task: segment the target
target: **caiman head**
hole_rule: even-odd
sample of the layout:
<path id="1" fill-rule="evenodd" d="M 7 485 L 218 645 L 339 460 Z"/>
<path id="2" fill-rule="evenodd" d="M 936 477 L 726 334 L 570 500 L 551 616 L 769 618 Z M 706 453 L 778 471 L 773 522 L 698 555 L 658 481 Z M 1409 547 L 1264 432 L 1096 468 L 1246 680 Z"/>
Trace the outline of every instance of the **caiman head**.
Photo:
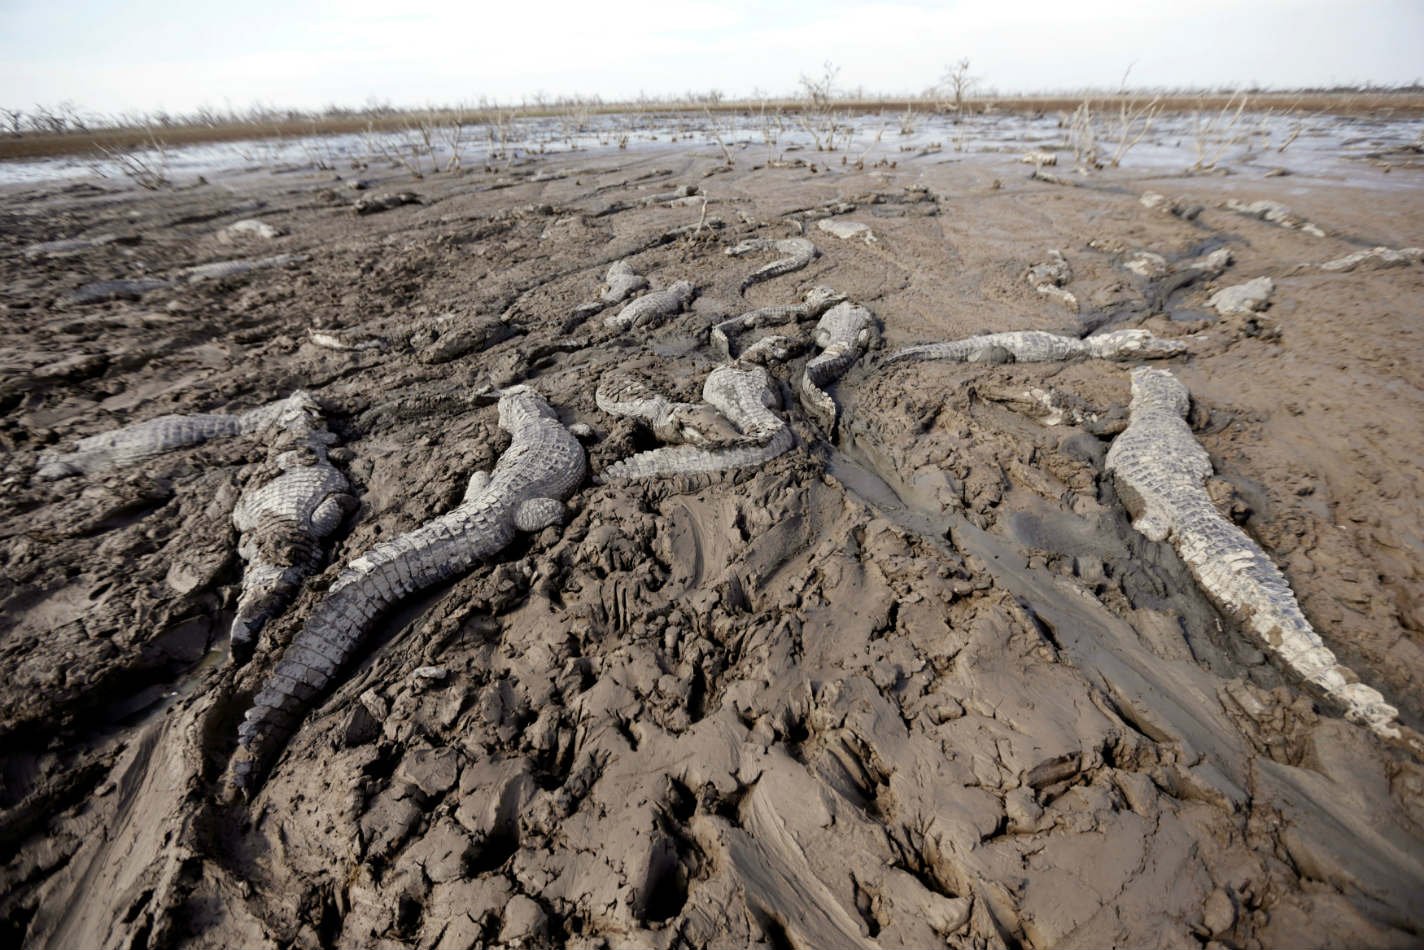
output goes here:
<path id="1" fill-rule="evenodd" d="M 817 285 L 808 290 L 803 297 L 803 302 L 810 306 L 811 316 L 819 316 L 832 307 L 847 300 L 846 295 L 825 286 Z"/>
<path id="2" fill-rule="evenodd" d="M 1188 389 L 1168 371 L 1139 366 L 1132 371 L 1132 393 L 1133 409 L 1146 409 L 1170 412 L 1184 419 L 1190 408 L 1190 395 Z"/>
<path id="3" fill-rule="evenodd" d="M 512 433 L 522 426 L 537 419 L 548 419 L 557 420 L 557 415 L 544 398 L 533 388 L 524 384 L 520 384 L 497 391 L 500 427 Z"/>
<path id="4" fill-rule="evenodd" d="M 1141 329 L 1126 329 L 1088 337 L 1084 340 L 1098 355 L 1118 359 L 1171 357 L 1186 351 L 1186 345 L 1178 340 L 1157 338 L 1149 331 Z"/>
<path id="5" fill-rule="evenodd" d="M 668 290 L 676 296 L 683 306 L 687 306 L 696 295 L 696 290 L 695 285 L 688 281 L 684 280 L 680 280 L 668 287 Z"/>

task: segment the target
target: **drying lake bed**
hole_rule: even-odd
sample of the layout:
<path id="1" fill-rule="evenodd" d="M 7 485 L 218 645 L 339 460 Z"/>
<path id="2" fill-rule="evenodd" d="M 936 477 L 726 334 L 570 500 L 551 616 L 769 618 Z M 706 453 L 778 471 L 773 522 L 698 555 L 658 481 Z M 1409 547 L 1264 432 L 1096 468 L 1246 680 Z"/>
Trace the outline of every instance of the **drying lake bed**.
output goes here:
<path id="1" fill-rule="evenodd" d="M 1166 116 L 1113 167 L 1111 142 L 1094 163 L 1057 117 L 857 117 L 833 153 L 815 149 L 818 128 L 706 115 L 665 120 L 619 117 L 474 134 L 468 154 L 430 150 L 420 178 L 371 138 L 174 151 L 156 191 L 61 160 L 0 165 L 0 483 L 0 883 L 0 935 L 34 946 L 1223 946 L 1410 946 L 1422 939 L 1424 878 L 1424 324 L 1424 187 L 1419 120 L 1368 116 L 1239 116 L 1229 130 Z M 240 733 L 325 605 L 424 526 L 487 501 L 526 454 L 519 386 L 548 401 L 547 427 L 587 456 L 573 489 L 514 499 L 502 545 L 467 571 L 444 568 L 366 621 L 367 634 L 243 781 Z M 1184 423 L 1211 463 L 1202 483 L 1217 516 L 1265 552 L 1348 684 L 1376 690 L 1394 714 L 1372 722 L 1257 629 L 1259 614 L 1203 586 L 1213 567 L 1152 521 L 1107 454 L 1135 419 L 1150 364 L 1191 392 Z M 269 478 L 320 466 L 340 504 L 307 518 L 304 573 L 242 651 L 228 640 L 265 550 L 244 501 Z M 168 416 L 197 432 L 124 456 L 97 436 Z M 305 391 L 302 459 L 271 449 L 266 408 Z M 1052 333 L 1071 358 L 1033 357 L 1009 331 Z M 905 349 L 974 338 L 966 348 Z"/>

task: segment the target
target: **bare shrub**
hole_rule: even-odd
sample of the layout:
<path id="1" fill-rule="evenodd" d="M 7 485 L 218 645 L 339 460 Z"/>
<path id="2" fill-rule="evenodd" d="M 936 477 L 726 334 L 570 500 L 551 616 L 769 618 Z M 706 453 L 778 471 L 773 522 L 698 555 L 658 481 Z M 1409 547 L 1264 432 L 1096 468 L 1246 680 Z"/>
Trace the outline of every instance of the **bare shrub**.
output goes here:
<path id="1" fill-rule="evenodd" d="M 1146 103 L 1128 91 L 1127 82 L 1133 67 L 1129 65 L 1123 75 L 1118 92 L 1118 111 L 1116 132 L 1117 144 L 1109 163 L 1114 168 L 1119 167 L 1124 156 L 1148 134 L 1155 119 L 1162 110 L 1161 96 L 1155 96 Z"/>
<path id="2" fill-rule="evenodd" d="M 1194 113 L 1192 122 L 1196 159 L 1189 171 L 1208 171 L 1216 168 L 1231 146 L 1241 141 L 1242 121 L 1248 101 L 1248 95 L 1233 93 L 1222 108 L 1213 114 L 1201 107 Z"/>
<path id="3" fill-rule="evenodd" d="M 829 110 L 835 91 L 834 85 L 841 68 L 828 61 L 824 61 L 822 74 L 817 78 L 802 73 L 799 80 L 805 99 L 817 110 Z"/>
<path id="4" fill-rule="evenodd" d="M 577 135 L 587 132 L 591 124 L 592 110 L 590 104 L 580 101 L 576 101 L 567 104 L 567 111 L 561 112 L 557 117 L 561 127 L 562 138 L 570 150 L 575 149 L 575 139 Z"/>
<path id="5" fill-rule="evenodd" d="M 735 160 L 723 137 L 720 125 L 713 115 L 709 105 L 703 109 L 709 125 L 709 134 L 719 147 L 722 153 L 726 167 L 730 169 L 734 167 Z"/>
<path id="6" fill-rule="evenodd" d="M 963 114 L 966 99 L 980 80 L 970 74 L 970 59 L 964 58 L 957 63 L 947 68 L 941 80 L 941 88 L 945 89 L 950 97 L 950 101 L 943 104 L 942 108 L 952 109 L 956 115 L 956 122 Z"/>
<path id="7" fill-rule="evenodd" d="M 767 98 L 762 98 L 760 108 L 760 115 L 761 133 L 764 141 L 767 146 L 767 161 L 772 160 L 772 154 L 775 150 L 779 156 L 779 142 L 785 130 L 784 120 L 779 107 L 769 114 Z"/>
<path id="8" fill-rule="evenodd" d="M 451 173 L 460 171 L 463 163 L 461 148 L 466 128 L 466 118 L 463 108 L 448 116 L 437 126 L 436 133 L 442 144 L 449 151 L 444 170 Z"/>
<path id="9" fill-rule="evenodd" d="M 391 133 L 377 133 L 373 124 L 368 124 L 364 137 L 364 148 L 374 158 L 388 162 L 392 167 L 403 168 L 416 180 L 440 171 L 455 172 L 462 168 L 461 144 L 464 136 L 465 124 L 463 112 L 446 113 L 428 112 L 413 114 L 410 125 Z M 442 167 L 442 152 L 448 152 Z"/>
<path id="10" fill-rule="evenodd" d="M 915 130 L 915 122 L 912 104 L 907 103 L 905 112 L 900 121 L 899 132 L 900 136 L 908 136 L 914 134 Z"/>
<path id="11" fill-rule="evenodd" d="M 1128 152 L 1145 138 L 1163 107 L 1162 97 L 1156 95 L 1148 101 L 1128 90 L 1127 82 L 1132 66 L 1125 71 L 1116 96 L 1108 98 L 1106 115 L 1094 112 L 1093 100 L 1085 99 L 1062 125 L 1067 125 L 1069 145 L 1073 151 L 1077 170 L 1081 173 L 1102 169 L 1106 165 L 1118 168 Z M 1104 163 L 1103 150 L 1110 146 L 1112 150 Z"/>
<path id="12" fill-rule="evenodd" d="M 857 168 L 862 170 L 865 166 L 865 160 L 872 150 L 881 144 L 885 128 L 883 124 L 871 140 L 852 163 Z M 846 160 L 844 157 L 841 162 L 846 165 Z M 849 144 L 849 138 L 847 138 L 847 147 Z"/>
<path id="13" fill-rule="evenodd" d="M 826 60 L 820 77 L 813 77 L 803 73 L 800 78 L 803 97 L 802 109 L 797 118 L 804 131 L 811 136 L 817 151 L 836 151 L 836 138 L 841 132 L 841 124 L 834 107 L 835 83 L 841 68 Z M 846 132 L 848 141 L 850 131 L 847 127 Z"/>
<path id="14" fill-rule="evenodd" d="M 315 121 L 310 124 L 310 134 L 300 139 L 300 147 L 308 162 L 316 170 L 331 170 L 335 168 L 338 162 L 338 157 L 333 148 L 330 138 L 322 135 Z"/>
<path id="15" fill-rule="evenodd" d="M 1091 100 L 1084 100 L 1077 108 L 1068 121 L 1068 142 L 1074 154 L 1077 171 L 1084 172 L 1100 169 L 1102 165 L 1100 158 Z"/>
<path id="16" fill-rule="evenodd" d="M 488 150 L 488 160 L 493 161 L 507 161 L 511 158 L 509 143 L 513 137 L 512 133 L 513 125 L 518 113 L 513 110 L 496 107 L 487 128 Z"/>
<path id="17" fill-rule="evenodd" d="M 115 148 L 101 145 L 97 146 L 113 169 L 146 190 L 158 190 L 172 184 L 168 176 L 169 154 L 167 144 L 149 127 L 147 131 L 147 141 L 145 145 L 135 148 Z M 95 165 L 95 171 L 103 177 L 109 177 L 103 167 Z"/>

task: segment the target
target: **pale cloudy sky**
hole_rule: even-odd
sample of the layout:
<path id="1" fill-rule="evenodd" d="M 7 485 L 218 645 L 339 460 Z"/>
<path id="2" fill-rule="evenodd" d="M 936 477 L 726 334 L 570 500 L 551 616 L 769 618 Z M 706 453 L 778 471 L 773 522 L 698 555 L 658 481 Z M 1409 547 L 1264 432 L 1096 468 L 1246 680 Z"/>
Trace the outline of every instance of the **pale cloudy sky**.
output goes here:
<path id="1" fill-rule="evenodd" d="M 956 0 L 945 2 L 835 0 L 662 2 L 651 0 L 504 0 L 497 4 L 417 0 L 409 12 L 396 0 L 0 0 L 0 106 L 22 107 L 70 100 L 89 112 L 188 110 L 204 105 L 244 107 L 255 102 L 304 108 L 363 104 L 370 98 L 410 106 L 477 100 L 481 95 L 508 102 L 536 93 L 600 95 L 607 99 L 718 89 L 731 96 L 794 91 L 800 74 L 817 72 L 827 59 L 841 67 L 840 86 L 887 93 L 917 93 L 938 80 L 948 62 L 967 56 L 984 85 L 1005 92 L 1114 87 L 1131 63 L 1133 85 L 1170 87 L 1257 84 L 1281 87 L 1356 82 L 1403 84 L 1424 76 L 1424 0 Z"/>

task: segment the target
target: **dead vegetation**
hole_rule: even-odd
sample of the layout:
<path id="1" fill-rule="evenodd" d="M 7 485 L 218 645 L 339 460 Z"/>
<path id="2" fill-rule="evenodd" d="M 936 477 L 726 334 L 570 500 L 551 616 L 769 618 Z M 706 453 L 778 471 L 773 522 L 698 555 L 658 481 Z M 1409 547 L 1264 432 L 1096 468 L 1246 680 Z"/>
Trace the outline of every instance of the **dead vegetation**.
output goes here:
<path id="1" fill-rule="evenodd" d="M 596 97 L 536 98 L 516 104 L 489 101 L 407 111 L 376 103 L 353 109 L 332 106 L 317 112 L 256 107 L 246 111 L 199 110 L 189 115 L 164 114 L 105 116 L 84 114 L 73 104 L 0 109 L 6 133 L 0 139 L 0 159 L 34 158 L 146 147 L 152 129 L 172 148 L 184 145 L 269 139 L 299 139 L 308 136 L 400 132 L 426 121 L 447 127 L 458 120 L 461 126 L 486 126 L 494 135 L 514 118 L 557 120 L 566 139 L 597 116 L 712 113 L 756 120 L 775 117 L 783 123 L 789 116 L 825 131 L 824 113 L 830 110 L 844 117 L 879 112 L 967 115 L 988 113 L 1071 114 L 1085 101 L 1117 102 L 1123 91 L 1004 95 L 983 88 L 980 81 L 955 67 L 949 71 L 949 87 L 936 86 L 918 96 L 851 96 L 826 85 L 826 76 L 810 77 L 796 95 L 729 99 L 715 92 L 662 97 L 644 97 L 628 102 L 605 102 Z M 1253 111 L 1306 115 L 1319 112 L 1348 115 L 1424 116 L 1424 89 L 1409 87 L 1400 89 L 1268 90 L 1137 90 L 1129 95 L 1135 101 L 1155 103 L 1157 115 L 1223 111 L 1244 95 L 1250 95 Z"/>
<path id="2" fill-rule="evenodd" d="M 462 144 L 467 141 L 467 123 L 463 113 L 439 114 L 433 112 L 414 116 L 410 124 L 392 134 L 380 134 L 370 125 L 363 138 L 366 150 L 374 159 L 387 162 L 391 167 L 402 168 L 417 180 L 439 171 L 454 173 L 460 171 L 463 165 Z"/>
<path id="3" fill-rule="evenodd" d="M 941 80 L 941 87 L 946 90 L 950 98 L 941 104 L 941 109 L 945 111 L 952 110 L 957 120 L 965 114 L 966 100 L 973 88 L 979 84 L 979 78 L 970 75 L 970 59 L 964 58 L 952 66 L 947 68 Z"/>
<path id="4" fill-rule="evenodd" d="M 152 191 L 169 186 L 171 182 L 169 175 L 169 151 L 167 143 L 149 128 L 147 141 L 140 146 L 128 148 L 102 147 L 101 151 L 106 161 L 94 163 L 93 168 L 102 178 L 117 174 L 125 177 L 143 189 Z"/>
<path id="5" fill-rule="evenodd" d="M 803 99 L 796 116 L 799 126 L 813 139 L 815 150 L 834 152 L 837 148 L 838 137 L 843 131 L 846 139 L 840 143 L 842 148 L 848 143 L 851 131 L 841 120 L 835 84 L 841 68 L 826 60 L 819 76 L 804 74 L 800 77 Z"/>
<path id="6" fill-rule="evenodd" d="M 1108 167 L 1117 168 L 1130 150 L 1144 139 L 1151 130 L 1154 122 L 1163 110 L 1163 98 L 1159 94 L 1149 99 L 1128 89 L 1127 81 L 1131 71 L 1131 66 L 1124 74 L 1117 94 L 1105 101 L 1095 113 L 1093 99 L 1084 99 L 1066 120 L 1060 120 L 1060 125 L 1067 128 L 1069 145 L 1074 154 L 1077 171 L 1084 173 Z M 1103 148 L 1110 148 L 1105 158 Z"/>

